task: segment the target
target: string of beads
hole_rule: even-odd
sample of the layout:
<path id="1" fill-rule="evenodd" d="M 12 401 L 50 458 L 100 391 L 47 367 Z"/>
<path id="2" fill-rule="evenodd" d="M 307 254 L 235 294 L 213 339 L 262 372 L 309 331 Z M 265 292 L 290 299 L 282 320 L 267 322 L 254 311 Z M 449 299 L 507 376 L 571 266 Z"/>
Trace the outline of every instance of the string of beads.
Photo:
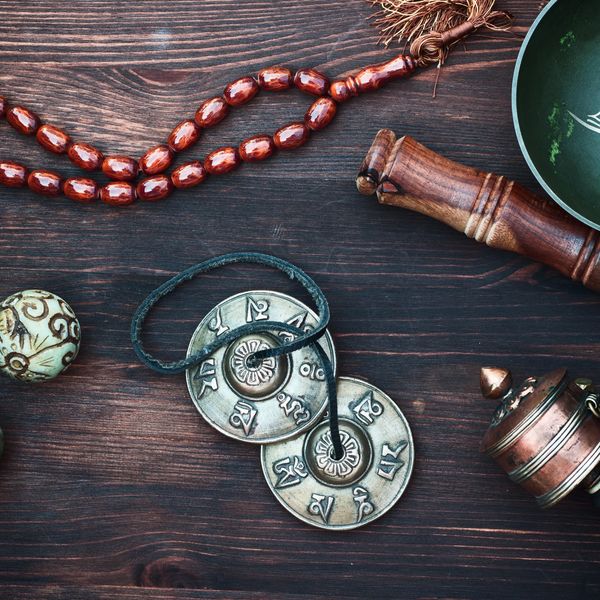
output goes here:
<path id="1" fill-rule="evenodd" d="M 193 117 L 181 121 L 172 131 L 165 142 L 147 150 L 139 160 L 123 155 L 106 155 L 88 143 L 74 142 L 69 134 L 54 125 L 43 123 L 35 113 L 20 105 L 10 106 L 6 97 L 0 96 L 0 117 L 25 136 L 34 136 L 42 147 L 55 154 L 67 156 L 76 166 L 85 171 L 101 171 L 112 181 L 102 186 L 90 176 L 64 178 L 54 171 L 43 169 L 30 170 L 18 162 L 0 160 L 0 184 L 10 187 L 27 187 L 38 194 L 54 197 L 62 194 L 75 202 L 90 203 L 99 199 L 112 206 L 126 206 L 138 199 L 142 201 L 159 201 L 171 195 L 175 189 L 190 188 L 201 183 L 210 175 L 223 175 L 237 168 L 244 162 L 255 162 L 267 159 L 277 150 L 293 150 L 305 144 L 312 133 L 326 128 L 336 116 L 337 105 L 360 93 L 378 89 L 389 80 L 408 75 L 416 69 L 416 62 L 411 56 L 399 55 L 388 62 L 363 68 L 355 75 L 329 83 L 328 77 L 313 69 L 301 69 L 294 73 L 285 67 L 277 66 L 262 69 L 256 77 L 246 76 L 227 84 L 222 95 L 203 101 Z M 202 130 L 220 123 L 232 109 L 250 102 L 261 91 L 280 92 L 293 87 L 317 98 L 308 109 L 302 121 L 293 122 L 280 128 L 272 135 L 255 135 L 241 142 L 238 147 L 228 146 L 215 149 L 203 159 L 186 162 L 166 174 L 173 162 L 176 154 L 189 149 L 199 140 Z"/>

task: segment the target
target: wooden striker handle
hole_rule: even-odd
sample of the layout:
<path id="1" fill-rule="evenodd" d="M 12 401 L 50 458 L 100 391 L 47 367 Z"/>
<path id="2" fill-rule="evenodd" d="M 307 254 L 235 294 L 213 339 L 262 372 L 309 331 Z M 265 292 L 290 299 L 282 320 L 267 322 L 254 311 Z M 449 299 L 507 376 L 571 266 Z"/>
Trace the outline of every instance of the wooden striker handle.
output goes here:
<path id="1" fill-rule="evenodd" d="M 579 281 L 593 290 L 600 291 L 600 233 L 573 218 L 553 202 L 537 195 L 515 182 L 494 174 L 482 172 L 444 158 L 407 136 L 397 139 L 392 131 L 384 129 L 379 131 L 364 161 L 357 179 L 357 186 L 360 192 L 367 195 L 376 193 L 380 203 L 409 209 L 432 217 L 489 246 L 518 253 L 548 265 L 574 280 Z"/>

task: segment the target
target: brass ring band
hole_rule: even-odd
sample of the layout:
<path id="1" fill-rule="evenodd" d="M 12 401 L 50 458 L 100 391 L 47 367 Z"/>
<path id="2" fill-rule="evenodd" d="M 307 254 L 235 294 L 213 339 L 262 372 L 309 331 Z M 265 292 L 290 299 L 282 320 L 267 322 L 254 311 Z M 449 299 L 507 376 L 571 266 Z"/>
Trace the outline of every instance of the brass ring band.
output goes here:
<path id="1" fill-rule="evenodd" d="M 568 380 L 566 375 L 552 392 L 514 429 L 510 431 L 487 450 L 487 454 L 492 457 L 499 455 L 503 451 L 515 442 L 517 438 L 521 436 L 529 427 L 535 423 L 548 408 L 552 405 L 567 386 Z"/>
<path id="2" fill-rule="evenodd" d="M 558 486 L 545 494 L 536 497 L 537 502 L 543 508 L 548 508 L 555 504 L 575 489 L 596 465 L 600 457 L 600 442 L 594 449 L 578 467 Z"/>
<path id="3" fill-rule="evenodd" d="M 509 473 L 509 477 L 516 483 L 520 483 L 529 478 L 542 468 L 548 461 L 554 457 L 585 420 L 589 414 L 585 402 L 581 404 L 565 423 L 556 436 L 534 457 Z"/>

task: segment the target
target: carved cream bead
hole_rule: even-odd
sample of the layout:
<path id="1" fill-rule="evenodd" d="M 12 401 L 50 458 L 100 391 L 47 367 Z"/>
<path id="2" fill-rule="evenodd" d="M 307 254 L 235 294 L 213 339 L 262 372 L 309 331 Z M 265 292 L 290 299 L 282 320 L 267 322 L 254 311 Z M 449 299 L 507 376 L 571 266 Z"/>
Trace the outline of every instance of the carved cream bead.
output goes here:
<path id="1" fill-rule="evenodd" d="M 38 382 L 52 379 L 64 371 L 76 357 L 80 346 L 81 333 L 78 319 L 69 305 L 61 298 L 49 292 L 38 290 L 27 290 L 11 295 L 0 304 L 0 371 L 12 378 L 28 382 Z"/>

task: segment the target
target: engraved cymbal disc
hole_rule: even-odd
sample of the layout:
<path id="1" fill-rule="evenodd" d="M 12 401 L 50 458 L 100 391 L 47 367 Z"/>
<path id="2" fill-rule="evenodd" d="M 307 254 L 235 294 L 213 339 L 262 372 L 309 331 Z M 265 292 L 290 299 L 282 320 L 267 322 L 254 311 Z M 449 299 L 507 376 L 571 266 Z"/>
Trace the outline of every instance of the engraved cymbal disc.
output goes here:
<path id="1" fill-rule="evenodd" d="M 327 385 L 318 354 L 311 346 L 280 357 L 267 358 L 256 365 L 247 360 L 258 351 L 274 347 L 295 337 L 291 334 L 274 330 L 246 335 L 218 350 L 204 361 L 186 372 L 187 385 L 195 406 L 208 423 L 229 437 L 252 443 L 272 443 L 295 436 L 318 422 L 326 409 L 328 400 Z M 310 308 L 292 297 L 274 291 L 252 291 L 238 294 L 226 299 L 209 312 L 197 327 L 188 347 L 188 357 L 225 333 L 252 322 L 271 321 L 283 322 L 310 332 L 318 323 L 318 317 Z M 325 351 L 335 370 L 335 352 L 331 335 L 327 331 L 318 342 Z"/>
<path id="2" fill-rule="evenodd" d="M 410 428 L 403 414 L 394 402 L 379 389 L 361 380 L 341 377 L 337 384 L 340 434 L 344 452 L 341 459 L 335 460 L 328 419 L 323 420 L 311 430 L 288 440 L 262 447 L 261 462 L 267 483 L 280 503 L 290 512 L 308 524 L 325 529 L 346 530 L 362 526 L 378 518 L 393 507 L 403 493 L 410 479 L 414 462 L 414 444 Z"/>

